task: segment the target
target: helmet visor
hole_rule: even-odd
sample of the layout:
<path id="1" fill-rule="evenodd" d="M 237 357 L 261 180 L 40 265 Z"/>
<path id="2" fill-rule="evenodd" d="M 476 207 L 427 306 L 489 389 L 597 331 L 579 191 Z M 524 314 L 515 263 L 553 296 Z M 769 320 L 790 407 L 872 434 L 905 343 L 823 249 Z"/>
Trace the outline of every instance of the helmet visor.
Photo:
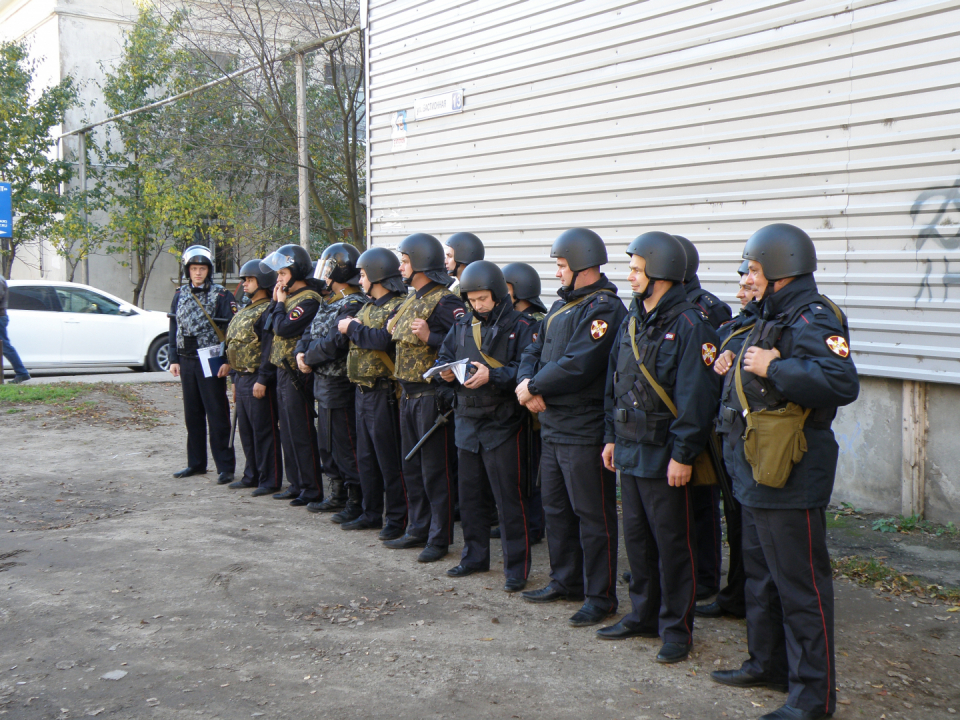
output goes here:
<path id="1" fill-rule="evenodd" d="M 276 272 L 284 268 L 289 267 L 294 264 L 294 257 L 275 251 L 261 261 L 261 267 L 265 272 L 272 271 Z"/>
<path id="2" fill-rule="evenodd" d="M 189 247 L 185 250 L 182 256 L 182 262 L 185 267 L 191 264 L 199 263 L 213 265 L 213 256 L 209 248 L 199 245 Z"/>
<path id="3" fill-rule="evenodd" d="M 332 274 L 336 266 L 336 263 L 332 256 L 319 259 L 313 276 L 317 279 L 323 280 L 329 283 Z"/>

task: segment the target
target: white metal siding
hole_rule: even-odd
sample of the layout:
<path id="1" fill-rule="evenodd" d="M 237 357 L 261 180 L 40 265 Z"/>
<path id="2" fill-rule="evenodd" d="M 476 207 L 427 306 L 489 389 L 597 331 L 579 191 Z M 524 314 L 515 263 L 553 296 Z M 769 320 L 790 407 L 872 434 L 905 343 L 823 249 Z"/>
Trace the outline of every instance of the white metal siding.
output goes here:
<path id="1" fill-rule="evenodd" d="M 427 231 L 442 240 L 458 230 L 478 233 L 493 261 L 524 260 L 539 267 L 547 288 L 556 288 L 548 248 L 560 230 L 588 226 L 603 235 L 613 262 L 606 271 L 627 293 L 625 243 L 642 232 L 656 228 L 687 236 L 699 247 L 703 284 L 732 303 L 742 245 L 754 230 L 773 221 L 791 222 L 807 230 L 818 246 L 820 287 L 849 312 L 858 369 L 868 375 L 960 383 L 960 152 L 960 5 L 954 0 L 845 1 L 651 0 L 644 2 L 536 0 L 369 0 L 370 236 L 375 244 L 394 245 L 411 232 Z M 411 111 L 415 97 L 463 87 L 464 113 L 415 122 Z M 408 109 L 407 150 L 391 153 L 391 113 Z"/>

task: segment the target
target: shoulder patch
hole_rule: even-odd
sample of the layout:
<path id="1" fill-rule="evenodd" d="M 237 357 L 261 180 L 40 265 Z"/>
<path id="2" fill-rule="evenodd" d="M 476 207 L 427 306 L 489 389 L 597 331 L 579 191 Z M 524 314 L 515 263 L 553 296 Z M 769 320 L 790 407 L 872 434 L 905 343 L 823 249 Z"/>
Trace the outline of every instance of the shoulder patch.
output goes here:
<path id="1" fill-rule="evenodd" d="M 539 333 L 533 333 L 532 340 L 534 342 L 536 342 L 538 338 Z"/>
<path id="2" fill-rule="evenodd" d="M 294 321 L 300 318 L 304 313 L 303 309 L 298 305 L 290 311 L 288 316 L 291 321 Z"/>
<path id="3" fill-rule="evenodd" d="M 453 316 L 456 321 L 463 317 L 466 313 L 464 307 L 458 307 L 453 310 Z"/>
<path id="4" fill-rule="evenodd" d="M 673 332 L 669 332 L 664 335 L 664 340 L 668 340 L 671 341 L 675 340 L 676 334 Z"/>
<path id="5" fill-rule="evenodd" d="M 591 325 L 590 331 L 591 337 L 595 340 L 599 340 L 606 334 L 608 327 L 608 323 L 603 320 L 594 320 Z"/>
<path id="6" fill-rule="evenodd" d="M 838 335 L 834 335 L 829 337 L 825 340 L 827 347 L 835 354 L 843 358 L 847 358 L 850 353 L 849 345 L 844 337 Z"/>
<path id="7" fill-rule="evenodd" d="M 715 345 L 711 343 L 704 343 L 701 348 L 702 359 L 707 367 L 712 366 L 716 358 L 717 353 L 717 349 Z"/>
<path id="8" fill-rule="evenodd" d="M 230 305 L 233 312 L 235 314 L 237 313 L 238 309 L 237 303 L 234 301 L 230 301 Z"/>

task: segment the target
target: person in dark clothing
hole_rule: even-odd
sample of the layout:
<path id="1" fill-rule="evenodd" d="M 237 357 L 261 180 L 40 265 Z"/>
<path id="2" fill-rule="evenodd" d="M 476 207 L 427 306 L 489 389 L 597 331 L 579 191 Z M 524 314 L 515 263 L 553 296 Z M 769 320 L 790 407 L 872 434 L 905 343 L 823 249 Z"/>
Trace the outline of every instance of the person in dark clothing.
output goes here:
<path id="1" fill-rule="evenodd" d="M 654 231 L 638 236 L 626 249 L 631 258 L 629 279 L 634 295 L 627 320 L 619 327 L 606 374 L 604 463 L 609 470 L 620 469 L 625 544 L 631 568 L 630 591 L 633 610 L 614 625 L 597 631 L 601 639 L 616 640 L 635 636 L 662 637 L 663 643 L 656 661 L 669 664 L 686 659 L 692 646 L 696 580 L 696 538 L 692 519 L 691 480 L 694 461 L 707 445 L 719 396 L 719 378 L 711 369 L 717 353 L 717 335 L 700 309 L 688 300 L 682 284 L 685 259 L 684 247 L 670 234 Z"/>
<path id="2" fill-rule="evenodd" d="M 5 278 L 0 275 L 0 343 L 2 343 L 2 354 L 11 364 L 14 374 L 13 384 L 24 383 L 32 378 L 23 363 L 19 355 L 10 341 L 8 334 L 9 317 L 7 313 L 9 301 L 8 285 Z"/>
<path id="3" fill-rule="evenodd" d="M 458 320 L 447 335 L 439 352 L 438 363 L 445 364 L 461 360 L 469 360 L 469 376 L 459 385 L 452 370 L 441 372 L 443 380 L 456 384 L 456 441 L 459 457 L 460 508 L 464 547 L 459 564 L 446 572 L 450 577 L 463 577 L 478 571 L 488 571 L 490 564 L 490 532 L 492 515 L 499 516 L 507 593 L 524 589 L 531 564 L 531 543 L 527 513 L 531 469 L 529 463 L 532 440 L 529 413 L 515 398 L 516 372 L 523 349 L 532 342 L 535 323 L 513 307 L 502 272 L 492 263 L 480 260 L 469 264 L 460 277 L 461 294 L 468 299 L 471 311 Z"/>
<path id="4" fill-rule="evenodd" d="M 702 600 L 718 593 L 720 583 L 722 555 L 722 537 L 720 507 L 721 499 L 721 489 L 719 485 L 694 487 L 690 489 L 698 544 L 697 599 Z M 730 321 L 732 314 L 730 307 L 701 286 L 698 272 L 700 263 L 698 250 L 691 241 L 680 235 L 673 236 L 682 243 L 687 258 L 683 283 L 688 301 L 697 306 L 707 318 L 710 325 L 716 330 L 724 323 Z"/>
<path id="5" fill-rule="evenodd" d="M 814 244 L 802 229 L 779 223 L 759 229 L 747 242 L 742 256 L 749 262 L 748 280 L 755 288 L 760 307 L 757 320 L 733 364 L 734 392 L 722 396 L 722 432 L 734 447 L 734 492 L 742 507 L 747 629 L 749 657 L 739 669 L 712 671 L 714 681 L 740 687 L 763 686 L 789 690 L 785 705 L 762 716 L 761 720 L 815 720 L 833 715 L 836 705 L 836 681 L 832 574 L 826 540 L 825 509 L 833 489 L 839 448 L 831 428 L 838 407 L 854 402 L 859 393 L 859 379 L 852 359 L 845 316 L 832 302 L 820 295 L 813 275 L 817 266 Z M 757 442 L 759 423 L 790 421 L 789 431 L 778 433 L 791 439 L 779 477 L 770 478 L 769 452 L 763 454 L 751 445 L 752 465 L 745 444 Z M 778 410 L 764 416 L 761 410 Z"/>
<path id="6" fill-rule="evenodd" d="M 329 290 L 309 329 L 305 332 L 296 349 L 298 368 L 306 374 L 313 373 L 313 391 L 319 407 L 319 427 L 318 437 L 324 468 L 335 467 L 341 483 L 347 489 L 347 501 L 330 519 L 336 523 L 346 523 L 357 519 L 362 513 L 362 500 L 359 469 L 354 385 L 347 377 L 348 338 L 339 332 L 337 325 L 340 319 L 357 315 L 368 300 L 359 289 L 360 279 L 356 264 L 360 252 L 349 243 L 335 243 L 324 250 L 317 272 L 319 279 L 325 282 Z M 323 503 L 308 504 L 308 511 L 333 511 L 339 503 Z M 335 489 L 335 480 L 331 477 L 331 488 Z"/>
<path id="7" fill-rule="evenodd" d="M 726 583 L 712 602 L 695 607 L 696 616 L 717 618 L 725 616 L 744 618 L 746 611 L 744 592 L 745 578 L 742 555 L 742 515 L 739 501 L 725 493 L 723 499 L 723 509 L 727 527 L 727 538 L 729 549 L 729 563 Z M 739 270 L 741 277 L 737 297 L 741 304 L 740 315 L 719 327 L 718 334 L 720 342 L 718 356 L 713 370 L 724 379 L 723 395 L 730 395 L 734 375 L 728 373 L 746 338 L 746 334 L 756 322 L 758 307 L 754 299 L 754 288 L 748 281 L 748 262 L 744 261 Z M 727 474 L 732 478 L 735 471 L 732 445 L 723 442 L 722 447 Z"/>
<path id="8" fill-rule="evenodd" d="M 551 257 L 555 258 L 562 287 L 534 342 L 524 350 L 518 372 L 517 398 L 527 409 L 540 414 L 542 444 L 540 475 L 551 568 L 551 582 L 542 589 L 523 592 L 528 602 L 548 602 L 586 597 L 586 603 L 567 621 L 573 626 L 594 625 L 617 610 L 616 571 L 618 541 L 615 474 L 604 467 L 601 455 L 603 438 L 603 399 L 607 361 L 617 329 L 627 312 L 617 295 L 617 288 L 599 270 L 608 258 L 602 239 L 591 230 L 576 227 L 561 234 L 552 246 Z"/>
<path id="9" fill-rule="evenodd" d="M 209 425 L 210 447 L 218 473 L 217 483 L 224 484 L 234 481 L 235 454 L 230 444 L 230 411 L 225 379 L 221 377 L 205 377 L 197 350 L 218 346 L 225 339 L 224 331 L 238 309 L 233 295 L 221 286 L 212 282 L 213 255 L 205 246 L 195 245 L 186 249 L 181 257 L 190 284 L 178 288 L 171 303 L 169 338 L 170 365 L 168 370 L 175 378 L 180 376 L 187 434 L 187 467 L 175 473 L 173 477 L 182 478 L 207 472 L 207 429 Z"/>
<path id="10" fill-rule="evenodd" d="M 401 257 L 400 269 L 404 281 L 413 290 L 386 325 L 395 342 L 396 354 L 394 375 L 401 385 L 400 420 L 402 450 L 405 456 L 433 426 L 441 414 L 448 411 L 452 389 L 425 381 L 422 376 L 435 362 L 439 348 L 454 322 L 466 313 L 462 300 L 446 289 L 452 280 L 445 270 L 443 247 L 437 239 L 424 233 L 417 233 L 404 239 L 398 247 Z M 403 460 L 403 473 L 408 499 L 408 524 L 404 536 L 384 542 L 385 547 L 396 549 L 423 547 L 417 561 L 434 562 L 445 556 L 453 539 L 455 477 L 449 455 L 450 438 L 447 424 L 436 431 L 410 460 Z"/>
<path id="11" fill-rule="evenodd" d="M 475 234 L 468 232 L 456 232 L 445 241 L 445 267 L 447 272 L 454 280 L 449 289 L 453 294 L 462 295 L 459 289 L 459 282 L 463 271 L 469 264 L 484 259 L 485 249 L 482 242 Z"/>
<path id="12" fill-rule="evenodd" d="M 269 362 L 270 334 L 264 330 L 265 316 L 276 281 L 276 272 L 265 273 L 261 271 L 259 258 L 243 264 L 239 273 L 248 302 L 234 317 L 227 329 L 225 349 L 228 362 L 219 369 L 218 377 L 233 376 L 238 431 L 245 456 L 245 466 L 242 478 L 230 484 L 232 489 L 255 488 L 252 496 L 256 497 L 277 492 L 282 484 L 282 462 L 279 435 L 276 390 L 276 368 Z"/>
<path id="13" fill-rule="evenodd" d="M 277 388 L 280 419 L 280 436 L 288 484 L 286 489 L 273 495 L 275 499 L 288 499 L 292 506 L 304 506 L 323 499 L 321 479 L 322 468 L 318 451 L 312 392 L 309 384 L 302 376 L 296 365 L 295 350 L 297 343 L 313 321 L 323 299 L 310 275 L 312 271 L 312 262 L 307 251 L 298 245 L 287 244 L 281 247 L 262 261 L 263 270 L 277 272 L 278 279 L 273 291 L 273 300 L 266 312 L 266 327 L 272 332 L 270 362 L 277 367 Z"/>
<path id="14" fill-rule="evenodd" d="M 375 246 L 364 252 L 357 261 L 362 288 L 373 299 L 363 307 L 355 317 L 342 318 L 338 323 L 339 332 L 351 340 L 347 360 L 348 379 L 356 385 L 356 410 L 358 458 L 362 491 L 362 515 L 355 520 L 340 525 L 343 530 L 382 529 L 378 536 L 383 542 L 403 537 L 407 521 L 407 502 L 401 463 L 399 416 L 396 382 L 392 379 L 396 355 L 393 338 L 385 326 L 407 297 L 407 290 L 400 275 L 399 260 L 392 250 Z"/>

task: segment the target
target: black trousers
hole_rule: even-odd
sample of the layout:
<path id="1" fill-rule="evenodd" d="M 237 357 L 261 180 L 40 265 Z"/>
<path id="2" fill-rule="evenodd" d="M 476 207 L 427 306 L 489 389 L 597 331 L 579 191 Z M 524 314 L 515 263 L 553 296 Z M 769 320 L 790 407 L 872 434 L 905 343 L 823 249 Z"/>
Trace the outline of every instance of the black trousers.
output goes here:
<path id="1" fill-rule="evenodd" d="M 616 583 L 618 535 L 618 523 L 616 509 L 616 475 L 604 468 L 601 457 L 602 445 L 564 445 L 543 441 L 541 457 L 541 488 L 551 568 L 551 587 L 576 596 L 582 592 L 590 603 L 612 611 L 617 608 Z"/>
<path id="2" fill-rule="evenodd" d="M 322 407 L 318 408 L 318 426 L 317 430 L 322 469 L 330 477 L 340 477 L 347 484 L 361 485 L 358 463 L 358 447 L 356 413 L 355 405 L 352 403 L 346 407 L 326 409 Z"/>
<path id="3" fill-rule="evenodd" d="M 641 478 L 622 472 L 620 476 L 625 545 L 631 572 L 630 589 L 632 609 L 625 619 L 642 625 L 645 630 L 658 631 L 664 642 L 692 644 L 696 587 L 697 583 L 696 567 L 697 555 L 690 486 L 671 487 L 665 478 Z"/>
<path id="4" fill-rule="evenodd" d="M 438 429 L 409 461 L 403 460 L 403 475 L 406 486 L 408 502 L 408 534 L 420 538 L 426 538 L 429 544 L 446 549 L 453 540 L 453 512 L 455 500 L 454 480 L 449 455 L 453 430 L 449 422 Z M 402 450 L 404 457 L 432 426 L 439 414 L 433 394 L 414 398 L 403 396 L 400 402 L 400 423 Z"/>
<path id="5" fill-rule="evenodd" d="M 541 435 L 537 425 L 533 435 L 533 443 L 534 461 L 532 465 L 536 475 L 530 480 L 533 488 L 528 501 L 528 525 L 531 536 L 537 542 L 545 536 L 545 522 L 541 487 L 538 483 L 540 460 L 542 449 Z"/>
<path id="6" fill-rule="evenodd" d="M 257 486 L 272 490 L 279 490 L 282 484 L 282 461 L 278 423 L 279 422 L 276 387 L 267 385 L 265 397 L 257 399 L 253 395 L 253 388 L 257 381 L 258 375 L 237 373 L 236 378 L 237 401 L 236 406 L 238 431 L 245 456 L 245 465 L 242 482 L 249 486 Z"/>
<path id="7" fill-rule="evenodd" d="M 720 486 L 697 486 L 690 489 L 697 545 L 697 587 L 716 589 L 720 588 L 722 557 L 722 534 L 720 508 Z"/>
<path id="8" fill-rule="evenodd" d="M 235 453 L 229 445 L 231 423 L 229 403 L 226 390 L 226 378 L 205 378 L 198 357 L 180 356 L 180 376 L 187 434 L 187 445 L 188 467 L 195 469 L 207 469 L 207 429 L 209 425 L 211 453 L 219 473 L 234 473 L 236 464 Z"/>
<path id="9" fill-rule="evenodd" d="M 278 395 L 280 436 L 287 478 L 292 492 L 296 492 L 301 499 L 312 501 L 323 500 L 323 489 L 320 481 L 322 472 L 317 444 L 316 429 L 309 410 L 314 401 L 307 401 L 300 393 L 294 384 L 289 372 L 284 368 L 277 368 L 277 391 Z"/>
<path id="10" fill-rule="evenodd" d="M 370 522 L 382 521 L 385 514 L 387 527 L 405 528 L 407 523 L 407 496 L 401 463 L 399 427 L 399 408 L 392 398 L 394 391 L 391 386 L 380 388 L 357 390 L 355 397 L 359 477 L 363 498 L 363 518 Z"/>
<path id="11" fill-rule="evenodd" d="M 716 601 L 722 609 L 742 618 L 746 612 L 745 589 L 745 573 L 742 552 L 742 513 L 741 506 L 732 493 L 732 469 L 734 465 L 732 458 L 728 459 L 728 454 L 733 452 L 725 442 L 723 442 L 724 463 L 730 476 L 731 488 L 722 490 L 723 511 L 727 527 L 727 539 L 729 547 L 729 562 L 726 583 L 721 589 Z"/>
<path id="12" fill-rule="evenodd" d="M 826 541 L 825 509 L 760 509 L 743 506 L 743 555 L 746 573 L 746 604 L 749 658 L 742 666 L 745 671 L 778 681 L 789 680 L 788 705 L 812 712 L 834 713 L 836 704 L 836 680 L 834 638 L 834 599 L 831 566 Z"/>
<path id="13" fill-rule="evenodd" d="M 479 454 L 459 448 L 459 492 L 461 525 L 465 542 L 460 561 L 463 566 L 485 570 L 490 568 L 490 537 L 491 519 L 495 516 L 499 518 L 505 577 L 527 579 L 531 564 L 531 535 L 528 525 L 528 499 L 524 494 L 522 469 L 525 465 L 528 451 L 522 439 L 522 432 L 518 431 L 516 435 L 495 448 L 481 448 Z"/>

